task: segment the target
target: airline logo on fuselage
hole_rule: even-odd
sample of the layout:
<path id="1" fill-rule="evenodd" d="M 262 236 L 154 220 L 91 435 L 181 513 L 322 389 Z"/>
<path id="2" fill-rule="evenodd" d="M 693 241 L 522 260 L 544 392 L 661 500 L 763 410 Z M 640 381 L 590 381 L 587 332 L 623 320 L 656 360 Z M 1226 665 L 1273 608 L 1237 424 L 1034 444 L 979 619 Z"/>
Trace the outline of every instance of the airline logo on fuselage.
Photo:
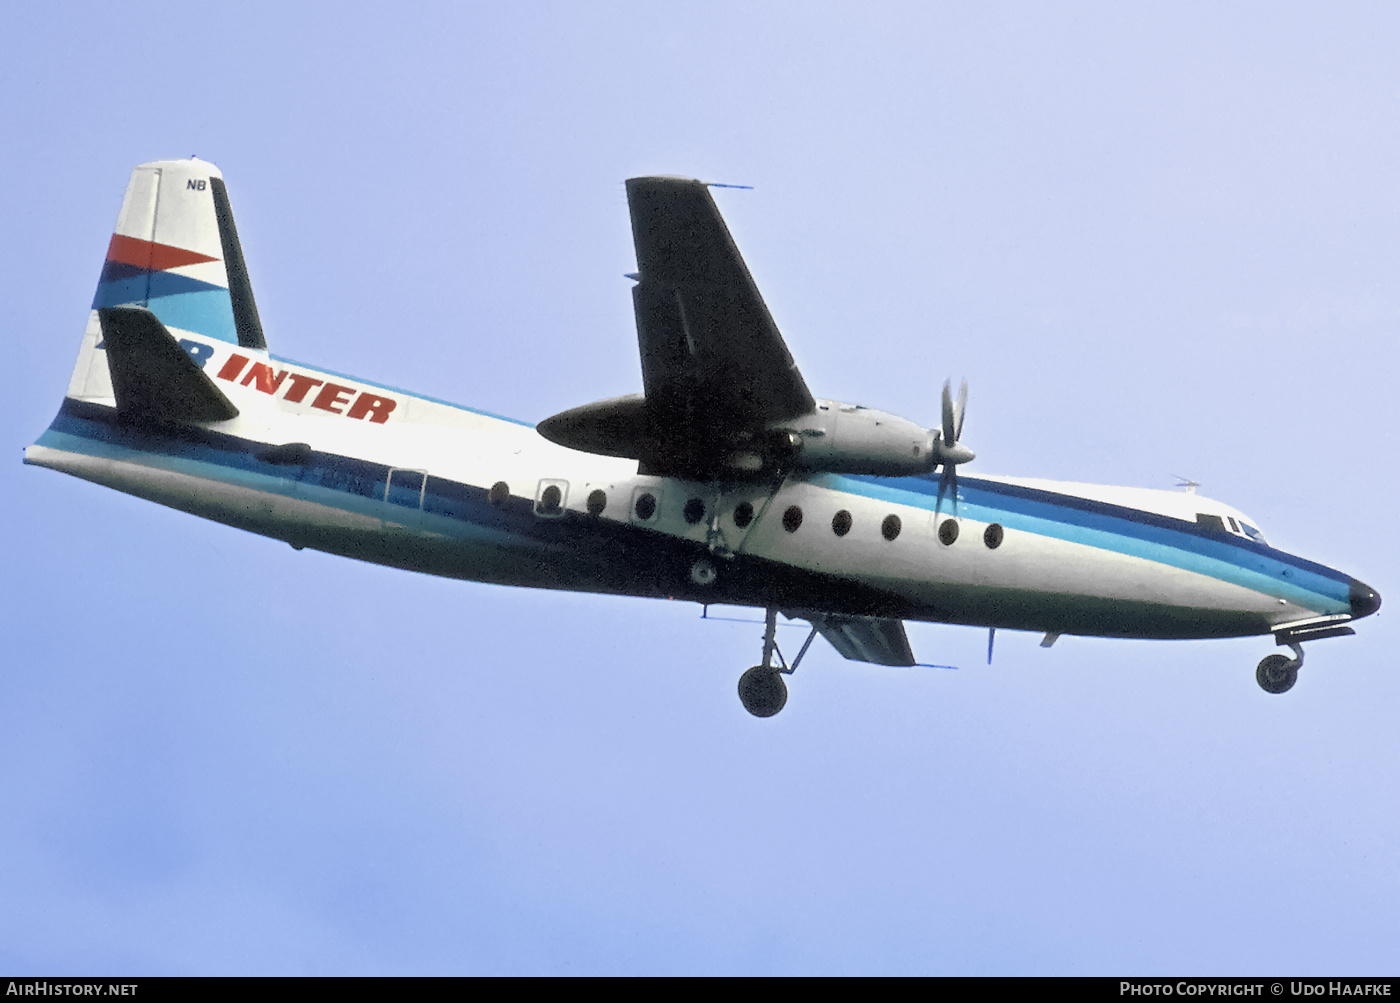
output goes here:
<path id="1" fill-rule="evenodd" d="M 301 404 L 354 419 L 367 419 L 373 423 L 385 423 L 399 403 L 395 398 L 362 391 L 288 368 L 276 368 L 273 362 L 255 362 L 237 353 L 232 353 L 215 375 L 220 379 L 255 389 L 293 404 Z"/>

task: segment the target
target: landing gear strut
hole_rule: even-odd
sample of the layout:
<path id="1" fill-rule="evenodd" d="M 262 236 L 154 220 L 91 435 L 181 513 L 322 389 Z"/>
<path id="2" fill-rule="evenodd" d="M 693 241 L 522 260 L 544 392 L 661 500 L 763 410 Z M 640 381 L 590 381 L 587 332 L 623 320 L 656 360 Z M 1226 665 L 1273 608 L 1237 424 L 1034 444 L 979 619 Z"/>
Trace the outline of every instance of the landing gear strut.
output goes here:
<path id="1" fill-rule="evenodd" d="M 762 664 L 754 666 L 743 673 L 738 684 L 739 696 L 746 710 L 756 717 L 772 717 L 784 708 L 787 698 L 787 686 L 782 676 L 794 673 L 818 632 L 815 626 L 791 665 L 787 664 L 776 644 L 776 610 L 771 608 L 766 610 L 763 658 Z M 773 664 L 774 654 L 778 660 L 778 666 Z"/>
<path id="2" fill-rule="evenodd" d="M 1288 645 L 1295 655 L 1293 659 L 1281 654 L 1268 655 L 1260 662 L 1256 670 L 1256 681 L 1267 693 L 1280 694 L 1288 691 L 1296 683 L 1298 671 L 1303 664 L 1304 656 L 1301 646 L 1295 642 Z"/>

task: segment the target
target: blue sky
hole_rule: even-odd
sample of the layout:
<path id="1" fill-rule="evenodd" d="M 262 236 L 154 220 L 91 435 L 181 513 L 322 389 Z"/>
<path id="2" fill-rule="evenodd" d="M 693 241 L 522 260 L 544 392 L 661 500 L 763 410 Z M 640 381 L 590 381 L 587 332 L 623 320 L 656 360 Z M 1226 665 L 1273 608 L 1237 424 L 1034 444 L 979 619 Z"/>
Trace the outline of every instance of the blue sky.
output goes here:
<path id="1" fill-rule="evenodd" d="M 933 424 L 945 376 L 972 385 L 965 436 L 980 471 L 1169 488 L 1178 473 L 1253 516 L 1276 543 L 1394 593 L 1394 376 L 1400 305 L 1400 19 L 1389 4 L 718 4 L 669 12 L 631 4 L 378 6 L 251 4 L 216 12 L 134 3 L 29 5 L 9 13 L 0 76 L 3 367 L 0 418 L 14 453 L 0 471 L 8 536 L 0 712 L 0 970 L 15 973 L 1103 973 L 1320 974 L 1393 972 L 1400 933 L 1400 694 L 1386 609 L 1351 638 L 1314 644 L 1295 690 L 1271 698 L 1252 679 L 1270 640 L 1156 643 L 1000 634 L 990 669 L 982 631 L 911 624 L 915 654 L 960 671 L 879 669 L 813 647 L 778 718 L 752 720 L 735 698 L 737 675 L 759 658 L 759 626 L 703 622 L 684 604 L 519 591 L 425 578 L 290 548 L 18 463 L 60 402 L 130 167 L 196 153 L 224 170 L 271 349 L 279 354 L 526 420 L 641 386 L 628 290 L 633 261 L 622 180 L 662 172 L 755 186 L 716 197 L 812 389 Z"/>

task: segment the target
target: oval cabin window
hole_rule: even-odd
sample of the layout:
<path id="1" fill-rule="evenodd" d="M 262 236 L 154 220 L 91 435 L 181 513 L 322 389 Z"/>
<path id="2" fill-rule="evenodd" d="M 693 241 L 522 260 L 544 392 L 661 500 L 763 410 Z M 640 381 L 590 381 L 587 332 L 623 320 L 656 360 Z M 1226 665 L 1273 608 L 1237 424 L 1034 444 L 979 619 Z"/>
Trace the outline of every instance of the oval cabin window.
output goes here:
<path id="1" fill-rule="evenodd" d="M 852 527 L 853 522 L 851 514 L 845 510 L 841 510 L 836 513 L 832 520 L 832 529 L 835 535 L 839 537 L 845 537 Z"/>
<path id="2" fill-rule="evenodd" d="M 548 485 L 540 495 L 537 511 L 543 515 L 553 515 L 559 512 L 562 501 L 562 490 L 556 485 Z"/>

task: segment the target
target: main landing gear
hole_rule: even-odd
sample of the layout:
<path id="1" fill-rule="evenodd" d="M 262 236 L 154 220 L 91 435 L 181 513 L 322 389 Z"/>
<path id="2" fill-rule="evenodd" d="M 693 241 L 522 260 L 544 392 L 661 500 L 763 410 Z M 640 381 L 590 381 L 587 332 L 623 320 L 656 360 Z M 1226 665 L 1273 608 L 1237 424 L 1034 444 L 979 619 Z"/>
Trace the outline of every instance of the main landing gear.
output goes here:
<path id="1" fill-rule="evenodd" d="M 1303 664 L 1304 654 L 1300 644 L 1291 643 L 1287 646 L 1294 652 L 1294 658 L 1279 654 L 1270 655 L 1261 660 L 1256 670 L 1256 679 L 1261 688 L 1272 694 L 1280 694 L 1288 691 L 1296 683 L 1298 671 Z"/>
<path id="2" fill-rule="evenodd" d="M 794 672 L 817 634 L 815 626 L 791 665 L 787 664 L 776 644 L 776 610 L 771 608 L 766 610 L 763 656 L 762 664 L 754 666 L 743 673 L 738 684 L 738 694 L 746 710 L 754 716 L 764 718 L 773 716 L 784 708 L 787 698 L 787 686 L 782 677 Z M 772 663 L 776 654 L 778 665 Z"/>

